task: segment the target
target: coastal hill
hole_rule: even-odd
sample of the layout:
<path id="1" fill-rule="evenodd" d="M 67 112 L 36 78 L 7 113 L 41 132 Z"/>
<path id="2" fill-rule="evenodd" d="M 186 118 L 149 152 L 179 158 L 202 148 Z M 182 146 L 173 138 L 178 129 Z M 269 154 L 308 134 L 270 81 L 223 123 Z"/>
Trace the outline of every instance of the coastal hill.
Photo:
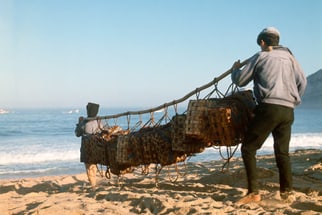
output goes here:
<path id="1" fill-rule="evenodd" d="M 301 105 L 301 106 L 305 107 L 316 108 L 322 108 L 322 69 L 321 69 L 316 72 L 312 74 L 307 77 L 307 87 L 305 93 L 303 97 L 303 101 Z"/>

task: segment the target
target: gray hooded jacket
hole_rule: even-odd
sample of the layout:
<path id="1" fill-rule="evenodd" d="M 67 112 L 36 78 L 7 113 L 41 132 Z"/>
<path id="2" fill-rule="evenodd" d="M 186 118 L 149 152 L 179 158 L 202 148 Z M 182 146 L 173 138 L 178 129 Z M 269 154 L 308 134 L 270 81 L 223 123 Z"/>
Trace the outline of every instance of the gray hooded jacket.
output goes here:
<path id="1" fill-rule="evenodd" d="M 281 105 L 293 108 L 297 105 L 301 103 L 301 98 L 303 95 L 306 87 L 307 81 L 303 71 L 299 64 L 287 47 L 277 46 L 271 51 L 262 51 L 255 54 L 245 66 L 242 70 L 238 69 L 232 72 L 231 76 L 233 83 L 241 87 L 247 85 L 252 79 L 254 83 L 254 93 L 258 103 L 267 103 Z"/>

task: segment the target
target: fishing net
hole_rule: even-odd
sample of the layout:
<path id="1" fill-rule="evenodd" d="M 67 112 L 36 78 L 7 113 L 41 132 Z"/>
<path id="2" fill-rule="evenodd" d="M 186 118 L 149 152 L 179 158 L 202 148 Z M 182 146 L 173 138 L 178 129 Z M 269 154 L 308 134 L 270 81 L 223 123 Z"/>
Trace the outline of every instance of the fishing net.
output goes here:
<path id="1" fill-rule="evenodd" d="M 196 98 L 189 101 L 187 109 L 180 113 L 177 110 L 177 101 L 147 111 L 129 112 L 119 114 L 96 118 L 96 120 L 105 120 L 106 125 L 110 125 L 109 120 L 114 119 L 114 125 L 96 135 L 90 135 L 82 137 L 81 158 L 81 162 L 93 164 L 100 164 L 106 166 L 108 171 L 116 175 L 121 175 L 133 171 L 133 168 L 155 164 L 161 168 L 156 172 L 159 173 L 162 167 L 183 162 L 192 155 L 203 152 L 208 147 L 232 147 L 237 146 L 244 141 L 245 135 L 255 104 L 252 93 L 252 91 L 238 91 L 236 87 L 232 87 L 230 93 L 221 94 L 216 85 L 214 90 L 213 90 L 203 98 L 199 98 L 199 91 L 195 91 Z M 126 117 L 127 121 L 127 126 L 120 127 L 117 123 L 117 118 Z M 163 115 L 155 122 L 154 112 L 162 108 Z M 168 110 L 169 106 L 174 107 L 175 113 L 170 117 Z M 148 121 L 143 122 L 141 115 L 150 114 Z M 131 121 L 133 115 L 140 116 L 136 118 L 136 122 Z M 232 154 L 229 154 L 228 162 Z"/>

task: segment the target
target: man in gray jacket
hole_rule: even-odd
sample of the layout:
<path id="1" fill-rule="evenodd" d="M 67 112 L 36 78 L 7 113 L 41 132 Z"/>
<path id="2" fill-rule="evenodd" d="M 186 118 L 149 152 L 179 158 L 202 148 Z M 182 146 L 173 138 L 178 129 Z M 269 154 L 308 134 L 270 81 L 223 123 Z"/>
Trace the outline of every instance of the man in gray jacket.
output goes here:
<path id="1" fill-rule="evenodd" d="M 257 44 L 261 47 L 261 51 L 252 56 L 242 70 L 238 68 L 241 66 L 240 61 L 236 61 L 232 67 L 233 71 L 231 75 L 232 80 L 236 85 L 241 87 L 246 85 L 251 81 L 253 81 L 254 94 L 258 104 L 254 113 L 254 117 L 251 122 L 246 135 L 245 140 L 241 148 L 242 156 L 247 175 L 248 189 L 247 195 L 239 200 L 237 204 L 244 204 L 262 200 L 258 190 L 256 170 L 256 151 L 261 147 L 271 132 L 274 140 L 274 151 L 277 166 L 279 170 L 280 190 L 280 195 L 282 199 L 288 201 L 292 193 L 292 178 L 291 165 L 289 155 L 289 145 L 291 134 L 291 127 L 294 120 L 294 107 L 300 103 L 307 83 L 305 75 L 299 64 L 288 48 L 279 46 L 280 33 L 275 27 L 269 27 L 261 31 L 257 38 Z"/>

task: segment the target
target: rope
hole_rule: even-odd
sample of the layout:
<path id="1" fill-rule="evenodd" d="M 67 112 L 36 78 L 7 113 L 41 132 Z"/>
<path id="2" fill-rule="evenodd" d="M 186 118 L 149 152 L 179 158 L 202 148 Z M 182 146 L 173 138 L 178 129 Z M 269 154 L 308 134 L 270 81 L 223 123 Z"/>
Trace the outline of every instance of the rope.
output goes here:
<path id="1" fill-rule="evenodd" d="M 221 147 L 219 147 L 219 151 L 220 155 L 225 162 L 222 167 L 222 172 L 224 172 L 225 166 L 227 170 L 229 170 L 229 166 L 231 158 L 233 157 L 238 148 L 238 144 L 233 151 L 232 153 L 231 148 L 232 147 L 226 147 L 227 158 L 224 157 L 221 150 Z"/>

